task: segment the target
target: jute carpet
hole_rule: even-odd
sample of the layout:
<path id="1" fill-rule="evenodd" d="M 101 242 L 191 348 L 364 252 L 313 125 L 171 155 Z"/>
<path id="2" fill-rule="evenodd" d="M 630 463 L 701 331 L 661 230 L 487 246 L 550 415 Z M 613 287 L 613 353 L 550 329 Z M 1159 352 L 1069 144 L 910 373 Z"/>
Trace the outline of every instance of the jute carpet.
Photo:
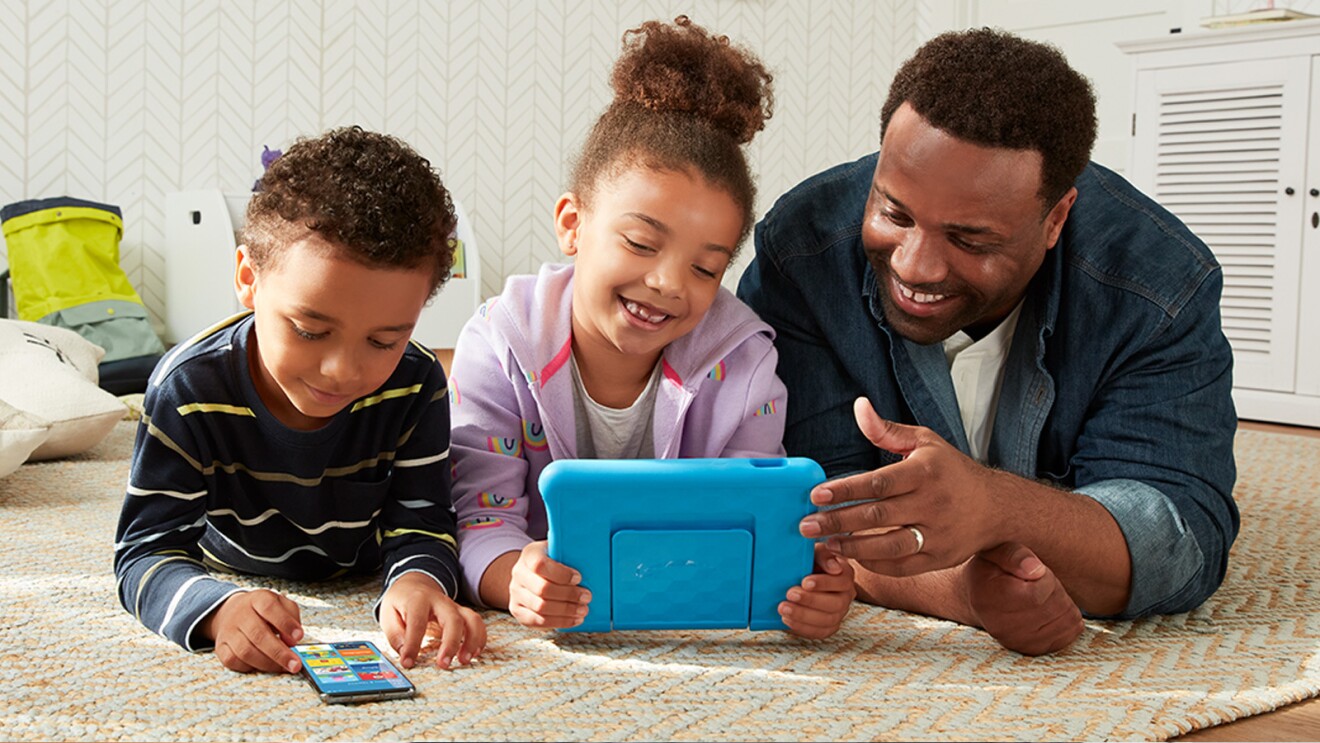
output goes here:
<path id="1" fill-rule="evenodd" d="M 131 424 L 124 423 L 98 448 L 72 461 L 25 465 L 0 484 L 0 738 L 25 740 L 799 740 L 1155 740 L 1261 712 L 1320 694 L 1320 440 L 1246 431 L 1237 440 L 1243 525 L 1225 585 L 1205 606 L 1188 614 L 1134 622 L 1092 622 L 1076 645 L 1053 657 L 1027 658 L 1002 650 L 983 633 L 951 623 L 858 605 L 839 634 L 823 642 L 808 642 L 775 632 L 717 631 L 562 635 L 524 630 L 504 616 L 489 613 L 490 652 L 477 666 L 445 673 L 429 665 L 409 673 L 421 693 L 416 699 L 348 707 L 322 705 L 300 678 L 231 674 L 211 655 L 190 655 L 139 626 L 115 602 L 111 547 L 131 445 Z M 262 582 L 299 601 L 310 637 L 321 640 L 383 639 L 370 614 L 374 580 L 316 585 Z"/>

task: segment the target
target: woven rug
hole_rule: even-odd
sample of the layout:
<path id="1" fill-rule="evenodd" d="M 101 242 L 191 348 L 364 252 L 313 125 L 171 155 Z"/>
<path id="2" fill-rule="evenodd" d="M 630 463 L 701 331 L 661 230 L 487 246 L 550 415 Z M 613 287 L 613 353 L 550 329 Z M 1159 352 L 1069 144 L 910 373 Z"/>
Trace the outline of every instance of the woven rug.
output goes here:
<path id="1" fill-rule="evenodd" d="M 136 624 L 116 603 L 110 550 L 127 471 L 133 424 L 123 422 L 100 447 L 74 460 L 26 465 L 0 484 L 0 738 L 25 740 L 1156 740 L 1261 712 L 1320 694 L 1320 485 L 1320 439 L 1244 431 L 1237 438 L 1243 524 L 1224 587 L 1197 612 L 1136 622 L 1092 622 L 1076 645 L 1053 657 L 1029 658 L 1002 650 L 981 632 L 947 622 L 858 605 L 836 637 L 814 643 L 776 632 L 714 631 L 564 635 L 525 630 L 505 616 L 489 613 L 490 651 L 477 666 L 446 672 L 427 665 L 408 673 L 421 692 L 416 699 L 355 706 L 323 706 L 300 678 L 228 673 L 211 654 L 190 655 Z M 310 638 L 322 641 L 368 638 L 385 647 L 370 612 L 375 580 L 311 585 L 261 581 L 299 601 Z"/>

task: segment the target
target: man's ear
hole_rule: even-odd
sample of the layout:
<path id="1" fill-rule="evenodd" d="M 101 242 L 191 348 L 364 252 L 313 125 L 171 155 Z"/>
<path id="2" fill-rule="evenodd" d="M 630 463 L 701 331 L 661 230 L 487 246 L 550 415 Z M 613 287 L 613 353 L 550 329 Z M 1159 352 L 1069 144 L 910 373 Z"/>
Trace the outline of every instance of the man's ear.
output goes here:
<path id="1" fill-rule="evenodd" d="M 249 248 L 245 245 L 238 245 L 235 256 L 236 264 L 234 278 L 234 286 L 238 300 L 248 310 L 254 309 L 257 277 L 257 273 L 251 258 Z"/>
<path id="2" fill-rule="evenodd" d="M 1072 206 L 1075 202 L 1078 194 L 1077 190 L 1074 186 L 1057 202 L 1046 217 L 1045 221 L 1047 250 L 1053 248 L 1057 241 L 1069 214 Z"/>
<path id="3" fill-rule="evenodd" d="M 555 205 L 555 228 L 557 241 L 562 252 L 567 256 L 575 256 L 578 248 L 577 243 L 579 230 L 582 222 L 582 211 L 580 202 L 576 194 L 567 191 L 559 197 Z"/>

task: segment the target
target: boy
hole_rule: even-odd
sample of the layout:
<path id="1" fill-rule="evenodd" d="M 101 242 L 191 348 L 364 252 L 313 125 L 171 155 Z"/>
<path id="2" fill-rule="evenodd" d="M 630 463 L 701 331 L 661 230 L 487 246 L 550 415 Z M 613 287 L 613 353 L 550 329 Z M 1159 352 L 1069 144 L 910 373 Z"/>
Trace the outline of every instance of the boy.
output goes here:
<path id="1" fill-rule="evenodd" d="M 429 623 L 440 625 L 439 667 L 468 662 L 484 648 L 486 630 L 479 615 L 455 604 L 458 564 L 450 497 L 448 399 L 444 373 L 434 356 L 409 338 L 424 305 L 450 273 L 455 216 L 447 192 L 427 161 L 397 139 L 351 127 L 299 142 L 269 168 L 251 204 L 236 259 L 235 290 L 248 311 L 213 327 L 171 351 L 154 372 L 146 397 L 114 552 L 119 598 L 126 609 L 151 629 L 194 652 L 213 648 L 225 666 L 235 671 L 298 672 L 301 663 L 289 648 L 304 637 L 297 604 L 270 590 L 244 590 L 209 575 L 207 568 L 297 580 L 317 580 L 384 569 L 384 589 L 375 609 L 382 629 L 405 667 L 413 667 Z"/>

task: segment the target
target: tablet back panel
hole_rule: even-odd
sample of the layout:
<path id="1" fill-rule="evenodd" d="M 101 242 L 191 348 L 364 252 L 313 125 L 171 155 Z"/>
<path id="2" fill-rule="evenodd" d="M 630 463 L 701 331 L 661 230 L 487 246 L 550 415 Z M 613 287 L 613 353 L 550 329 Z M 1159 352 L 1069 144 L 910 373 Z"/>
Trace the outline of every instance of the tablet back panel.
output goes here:
<path id="1" fill-rule="evenodd" d="M 593 596 L 590 611 L 582 624 L 567 631 L 608 631 L 612 629 L 697 629 L 716 628 L 785 629 L 776 609 L 789 589 L 812 571 L 813 542 L 799 535 L 798 521 L 815 510 L 808 499 L 811 488 L 825 479 L 819 464 L 807 458 L 762 459 L 574 460 L 553 461 L 540 475 L 539 486 L 547 510 L 550 557 L 578 570 Z"/>

